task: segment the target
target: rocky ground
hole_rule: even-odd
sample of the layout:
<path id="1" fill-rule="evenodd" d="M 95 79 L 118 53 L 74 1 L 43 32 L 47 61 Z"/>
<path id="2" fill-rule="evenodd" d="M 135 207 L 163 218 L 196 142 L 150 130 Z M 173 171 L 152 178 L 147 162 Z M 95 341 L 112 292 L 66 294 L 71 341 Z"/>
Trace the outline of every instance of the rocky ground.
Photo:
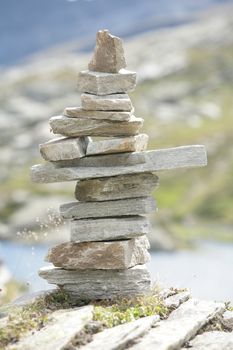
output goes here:
<path id="1" fill-rule="evenodd" d="M 131 96 L 136 112 L 136 116 L 145 118 L 144 131 L 149 134 L 151 147 L 157 148 L 196 143 L 204 143 L 207 147 L 209 158 L 209 164 L 207 168 L 160 175 L 160 189 L 155 193 L 160 211 L 153 219 L 161 234 L 154 238 L 157 246 L 173 249 L 177 243 L 172 237 L 176 236 L 180 241 L 185 236 L 209 236 L 232 240 L 232 188 L 231 183 L 233 167 L 232 140 L 232 89 L 233 71 L 231 66 L 233 50 L 231 5 L 202 16 L 198 21 L 175 28 L 148 32 L 132 38 L 125 43 L 125 48 L 129 69 L 138 71 L 138 86 Z M 74 106 L 79 104 L 79 95 L 76 89 L 76 77 L 79 70 L 86 69 L 86 64 L 89 60 L 89 54 L 76 54 L 76 43 L 71 43 L 37 55 L 28 63 L 1 72 L 0 93 L 1 116 L 0 121 L 0 160 L 1 164 L 0 183 L 1 198 L 0 209 L 0 234 L 2 238 L 22 239 L 29 242 L 60 241 L 65 240 L 68 231 L 57 216 L 58 205 L 73 198 L 72 184 L 35 185 L 30 182 L 28 169 L 31 165 L 41 161 L 37 145 L 51 138 L 48 123 L 49 117 L 61 113 L 66 106 Z"/>

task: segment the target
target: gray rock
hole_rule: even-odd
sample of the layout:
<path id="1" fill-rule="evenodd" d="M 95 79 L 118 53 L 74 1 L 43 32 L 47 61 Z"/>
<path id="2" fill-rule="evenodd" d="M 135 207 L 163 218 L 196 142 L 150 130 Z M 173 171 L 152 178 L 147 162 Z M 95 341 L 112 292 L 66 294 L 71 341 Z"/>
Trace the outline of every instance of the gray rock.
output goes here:
<path id="1" fill-rule="evenodd" d="M 130 120 L 122 122 L 115 122 L 108 120 L 87 119 L 81 118 L 72 118 L 64 116 L 55 116 L 50 119 L 50 126 L 54 134 L 60 134 L 66 136 L 72 137 L 89 136 L 104 136 L 108 137 L 115 136 L 129 136 L 138 134 L 140 129 L 143 125 L 143 119 L 132 116 L 131 115 Z"/>
<path id="2" fill-rule="evenodd" d="M 129 121 L 134 111 L 133 109 L 130 111 L 104 111 L 90 110 L 88 111 L 79 107 L 67 107 L 63 112 L 64 116 L 70 117 L 73 118 L 81 118 L 89 120 L 90 119 L 102 120 L 121 121 Z M 87 123 L 88 125 L 88 120 Z"/>
<path id="3" fill-rule="evenodd" d="M 191 299 L 184 303 L 177 309 L 171 313 L 167 320 L 160 322 L 156 327 L 151 329 L 141 340 L 138 344 L 131 348 L 135 350 L 149 349 L 164 350 L 173 350 L 178 349 L 182 346 L 196 334 L 200 328 L 202 328 L 207 322 L 218 314 L 223 312 L 225 307 L 223 303 L 217 303 L 210 301 L 200 301 L 196 299 Z"/>
<path id="4" fill-rule="evenodd" d="M 91 321 L 93 316 L 93 305 L 89 305 L 80 308 L 68 309 L 64 310 L 60 310 L 53 312 L 49 323 L 38 331 L 33 332 L 18 342 L 7 348 L 10 350 L 39 350 L 43 349 L 50 350 L 59 350 L 66 346 L 70 339 L 83 329 L 85 325 Z"/>
<path id="5" fill-rule="evenodd" d="M 190 342 L 189 343 L 189 347 L 193 350 L 232 350 L 233 348 L 233 334 L 232 332 L 226 333 L 228 332 L 213 331 L 212 332 L 208 332 L 198 335 Z"/>
<path id="6" fill-rule="evenodd" d="M 134 198 L 118 200 L 107 201 L 95 202 L 73 202 L 64 204 L 60 206 L 60 213 L 63 219 L 72 219 L 93 218 L 104 217 L 125 216 L 145 214 L 153 211 L 157 208 L 154 199 L 151 197 L 142 197 L 140 198 Z"/>
<path id="7" fill-rule="evenodd" d="M 133 108 L 131 101 L 128 95 L 126 94 L 114 94 L 98 96 L 99 95 L 91 94 L 84 93 L 82 94 L 81 95 L 81 105 L 83 109 L 88 110 L 114 111 L 131 111 Z"/>
<path id="8" fill-rule="evenodd" d="M 127 174 L 133 174 L 149 172 L 155 172 L 163 170 L 205 166 L 207 163 L 207 157 L 205 147 L 200 145 L 194 145 L 192 146 L 187 146 L 165 149 L 149 151 L 145 151 L 146 155 L 145 163 L 132 166 L 100 167 L 80 167 L 58 168 L 52 164 L 36 165 L 31 168 L 31 180 L 37 183 L 47 183 L 77 180 L 106 177 Z"/>
<path id="9" fill-rule="evenodd" d="M 143 174 L 124 175 L 112 177 L 101 178 L 97 179 L 83 180 L 78 182 L 75 189 L 75 197 L 80 201 L 99 201 L 121 199 L 125 198 L 142 197 L 149 196 L 154 189 L 154 187 L 158 187 L 158 178 L 155 174 L 149 173 L 141 173 Z"/>
<path id="10" fill-rule="evenodd" d="M 139 264 L 144 264 L 148 262 L 150 257 L 147 249 L 149 249 L 149 241 L 145 235 L 140 237 L 132 239 L 119 241 L 89 242 L 79 243 L 69 242 L 61 244 L 51 248 L 48 253 L 45 260 L 54 264 L 54 266 L 73 270 L 100 269 L 108 270 L 125 269 L 132 267 Z"/>
<path id="11" fill-rule="evenodd" d="M 126 67 L 126 65 L 122 40 L 118 37 L 111 35 L 108 30 L 102 30 L 97 32 L 96 41 L 96 45 L 92 59 L 89 64 L 88 67 L 91 71 L 115 73 L 119 72 L 119 70 Z"/>
<path id="12" fill-rule="evenodd" d="M 58 138 L 39 145 L 39 147 L 41 155 L 45 160 L 50 161 L 56 161 L 65 160 L 84 157 L 86 152 L 87 143 L 85 138 L 69 138 L 61 137 L 63 138 Z"/>
<path id="13" fill-rule="evenodd" d="M 50 266 L 39 269 L 39 275 L 50 283 L 60 285 L 62 289 L 67 291 L 74 300 L 84 299 L 82 300 L 108 299 L 112 299 L 130 296 L 130 297 L 143 294 L 150 292 L 151 283 L 150 274 L 145 265 L 138 265 L 132 268 L 123 270 L 67 270 Z"/>
<path id="14" fill-rule="evenodd" d="M 114 138 L 103 140 L 97 141 L 93 141 L 89 142 L 87 148 L 86 155 L 107 154 L 126 152 L 136 152 L 145 151 L 147 147 L 148 139 L 148 135 L 144 134 L 141 134 L 133 136 L 118 138 Z"/>
<path id="15" fill-rule="evenodd" d="M 134 89 L 136 85 L 136 74 L 137 73 L 123 69 L 118 73 L 110 73 L 96 72 L 85 70 L 87 71 L 81 71 L 78 76 L 78 88 L 80 92 L 84 92 L 99 95 L 105 95 L 112 94 L 125 93 Z"/>
<path id="16" fill-rule="evenodd" d="M 78 242 L 94 241 L 113 240 L 132 238 L 143 235 L 148 233 L 150 225 L 148 219 L 144 217 L 140 216 L 133 216 L 129 217 L 123 217 L 91 219 L 73 220 L 71 222 L 71 241 Z"/>
<path id="17" fill-rule="evenodd" d="M 179 293 L 178 293 L 174 295 L 167 297 L 164 301 L 165 306 L 170 307 L 168 308 L 173 308 L 175 309 L 179 307 L 180 305 L 181 304 L 187 301 L 190 297 L 190 292 L 188 291 L 184 291 Z"/>

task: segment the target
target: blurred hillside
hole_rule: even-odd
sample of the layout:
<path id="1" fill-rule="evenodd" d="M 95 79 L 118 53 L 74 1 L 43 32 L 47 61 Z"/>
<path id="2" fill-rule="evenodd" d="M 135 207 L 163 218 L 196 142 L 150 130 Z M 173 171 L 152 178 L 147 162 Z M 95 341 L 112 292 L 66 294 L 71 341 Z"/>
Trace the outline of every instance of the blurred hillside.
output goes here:
<path id="1" fill-rule="evenodd" d="M 201 169 L 174 171 L 158 174 L 160 178 L 160 187 L 155 194 L 160 209 L 154 220 L 155 226 L 180 238 L 198 236 L 233 239 L 233 214 L 232 210 L 233 200 L 232 176 L 233 172 L 233 120 L 233 70 L 232 66 L 233 52 L 233 28 L 232 9 L 230 5 L 214 11 L 210 11 L 197 21 L 174 28 L 151 31 L 136 36 L 125 41 L 125 50 L 129 69 L 138 71 L 138 86 L 131 95 L 135 108 L 135 115 L 145 118 L 144 131 L 150 135 L 150 148 L 170 147 L 188 144 L 206 144 L 209 161 L 208 167 Z M 73 42 L 37 55 L 29 63 L 2 71 L 0 86 L 0 162 L 1 166 L 0 179 L 0 236 L 14 238 L 20 229 L 35 238 L 34 232 L 44 234 L 54 226 L 59 226 L 59 220 L 49 207 L 55 207 L 62 202 L 73 198 L 73 184 L 36 185 L 31 183 L 29 177 L 29 166 L 41 162 L 37 145 L 51 138 L 48 121 L 51 116 L 61 113 L 65 106 L 74 106 L 79 104 L 79 94 L 76 90 L 76 79 L 78 70 L 86 69 L 91 54 L 77 54 L 77 44 Z"/>

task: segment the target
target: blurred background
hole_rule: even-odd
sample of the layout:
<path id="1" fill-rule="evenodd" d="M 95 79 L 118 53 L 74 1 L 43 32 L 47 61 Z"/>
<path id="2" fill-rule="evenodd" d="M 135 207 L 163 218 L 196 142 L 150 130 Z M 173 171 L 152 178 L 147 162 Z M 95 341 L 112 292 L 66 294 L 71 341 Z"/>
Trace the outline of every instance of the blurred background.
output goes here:
<path id="1" fill-rule="evenodd" d="M 208 164 L 206 168 L 183 170 L 160 173 L 160 187 L 154 194 L 158 204 L 159 211 L 152 215 L 153 228 L 150 236 L 152 260 L 149 266 L 154 280 L 164 285 L 191 288 L 193 296 L 224 301 L 233 300 L 233 185 L 233 84 L 233 1 L 201 0 L 87 0 L 2 0 L 0 6 L 0 74 L 0 168 L 0 303 L 8 302 L 21 293 L 48 288 L 45 282 L 38 277 L 37 270 L 44 265 L 43 259 L 50 246 L 69 239 L 69 227 L 60 220 L 57 213 L 59 204 L 73 199 L 74 183 L 66 183 L 47 185 L 37 185 L 30 182 L 29 167 L 42 161 L 37 146 L 51 138 L 48 121 L 50 117 L 61 113 L 65 107 L 79 105 L 80 100 L 76 85 L 78 71 L 86 69 L 94 47 L 96 31 L 105 28 L 124 39 L 128 69 L 138 71 L 138 87 L 130 95 L 136 110 L 135 116 L 145 118 L 144 131 L 150 135 L 149 148 L 162 148 L 193 144 L 204 144 L 208 152 Z"/>

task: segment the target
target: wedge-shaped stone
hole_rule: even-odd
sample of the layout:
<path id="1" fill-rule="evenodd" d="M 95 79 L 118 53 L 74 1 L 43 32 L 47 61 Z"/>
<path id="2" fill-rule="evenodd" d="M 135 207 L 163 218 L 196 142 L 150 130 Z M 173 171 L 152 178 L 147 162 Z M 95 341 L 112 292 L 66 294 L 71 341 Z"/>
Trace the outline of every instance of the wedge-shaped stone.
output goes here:
<path id="1" fill-rule="evenodd" d="M 88 110 L 112 111 L 131 111 L 133 108 L 131 101 L 128 95 L 126 94 L 118 94 L 102 95 L 102 96 L 91 94 L 84 93 L 82 94 L 81 95 L 81 105 L 83 109 Z"/>
<path id="2" fill-rule="evenodd" d="M 61 205 L 60 208 L 60 212 L 61 216 L 65 219 L 73 219 L 92 218 L 105 217 L 124 216 L 145 214 L 154 211 L 156 207 L 155 200 L 151 197 L 142 197 L 140 198 L 136 198 L 117 200 L 97 202 L 73 202 Z"/>
<path id="3" fill-rule="evenodd" d="M 123 217 L 90 219 L 74 220 L 71 221 L 71 241 L 78 242 L 98 241 L 113 240 L 125 239 L 130 238 L 134 238 L 146 234 L 148 234 L 150 226 L 148 219 L 142 216 L 131 216 L 129 217 Z"/>
<path id="4" fill-rule="evenodd" d="M 69 242 L 58 245 L 50 249 L 45 260 L 52 263 L 57 267 L 61 267 L 67 269 L 105 269 L 103 270 L 112 269 L 126 269 L 139 264 L 144 264 L 149 261 L 149 254 L 147 250 L 149 247 L 149 242 L 146 235 L 133 239 L 118 241 L 91 242 L 79 243 Z"/>
<path id="5" fill-rule="evenodd" d="M 133 136 L 118 138 L 113 138 L 104 140 L 96 141 L 92 141 L 88 143 L 86 154 L 87 155 L 108 154 L 126 152 L 136 152 L 145 151 L 147 147 L 148 139 L 148 135 L 144 134 L 141 134 Z"/>
<path id="6" fill-rule="evenodd" d="M 143 124 L 143 119 L 131 116 L 129 121 L 119 122 L 107 120 L 88 119 L 82 118 L 72 118 L 64 116 L 57 116 L 50 119 L 50 125 L 52 130 L 54 134 L 59 134 L 70 137 L 91 136 L 128 136 L 135 135 L 139 133 L 139 131 Z"/>
<path id="7" fill-rule="evenodd" d="M 179 349 L 190 339 L 211 319 L 224 311 L 224 304 L 206 301 L 200 301 L 196 299 L 191 299 L 184 303 L 177 309 L 171 313 L 168 319 L 158 324 L 156 328 L 152 328 L 141 340 L 138 344 L 132 347 L 132 349 L 137 350 L 147 349 L 166 350 Z"/>
<path id="8" fill-rule="evenodd" d="M 118 37 L 111 35 L 108 30 L 102 30 L 97 32 L 96 41 L 96 45 L 92 59 L 89 64 L 88 68 L 93 71 L 105 72 L 116 73 L 121 69 L 126 67 L 126 65 L 122 40 Z"/>
<path id="9" fill-rule="evenodd" d="M 50 266 L 40 269 L 39 275 L 50 283 L 59 285 L 70 294 L 71 298 L 75 300 L 79 300 L 112 299 L 124 297 L 131 297 L 135 295 L 141 295 L 150 292 L 151 281 L 149 272 L 145 265 L 139 265 L 129 269 L 119 270 L 67 270 Z"/>
<path id="10" fill-rule="evenodd" d="M 124 111 L 102 111 L 88 110 L 90 111 L 85 110 L 80 107 L 67 107 L 63 112 L 64 115 L 68 117 L 75 118 L 92 119 L 101 120 L 122 121 L 129 121 L 134 111 L 132 108 L 132 110 L 128 112 Z"/>
<path id="11" fill-rule="evenodd" d="M 84 201 L 99 201 L 121 199 L 125 198 L 142 197 L 149 196 L 154 189 L 154 187 L 158 187 L 158 178 L 155 174 L 149 173 L 141 173 L 143 174 L 128 175 L 124 175 L 112 177 L 101 178 L 97 179 L 83 180 L 78 182 L 75 189 L 75 196 L 77 200 Z"/>
<path id="12" fill-rule="evenodd" d="M 81 158 L 85 156 L 86 152 L 87 142 L 88 144 L 87 138 L 67 138 L 63 137 L 61 138 L 57 138 L 55 139 L 39 145 L 40 152 L 42 157 L 46 160 L 49 161 L 54 161 L 67 160 L 77 158 Z"/>
<path id="13" fill-rule="evenodd" d="M 233 334 L 232 332 L 216 331 L 212 331 L 210 332 L 206 332 L 202 334 L 198 335 L 192 340 L 189 343 L 189 348 L 192 350 L 232 350 L 233 348 Z M 187 347 L 182 349 L 184 350 L 188 348 Z"/>
<path id="14" fill-rule="evenodd" d="M 31 168 L 31 180 L 38 183 L 47 183 L 78 180 L 96 178 L 97 178 L 127 174 L 132 174 L 150 172 L 180 168 L 196 167 L 205 166 L 207 163 L 207 157 L 205 147 L 200 145 L 196 145 L 190 146 L 148 151 L 146 153 L 145 163 L 132 166 L 119 167 L 78 167 L 58 168 L 52 164 L 36 165 Z"/>
<path id="15" fill-rule="evenodd" d="M 86 70 L 87 71 L 81 71 L 78 76 L 78 88 L 80 92 L 83 92 L 100 95 L 106 95 L 110 94 L 125 93 L 134 89 L 136 85 L 136 73 L 123 69 L 118 73 L 106 73 L 90 71 Z"/>

